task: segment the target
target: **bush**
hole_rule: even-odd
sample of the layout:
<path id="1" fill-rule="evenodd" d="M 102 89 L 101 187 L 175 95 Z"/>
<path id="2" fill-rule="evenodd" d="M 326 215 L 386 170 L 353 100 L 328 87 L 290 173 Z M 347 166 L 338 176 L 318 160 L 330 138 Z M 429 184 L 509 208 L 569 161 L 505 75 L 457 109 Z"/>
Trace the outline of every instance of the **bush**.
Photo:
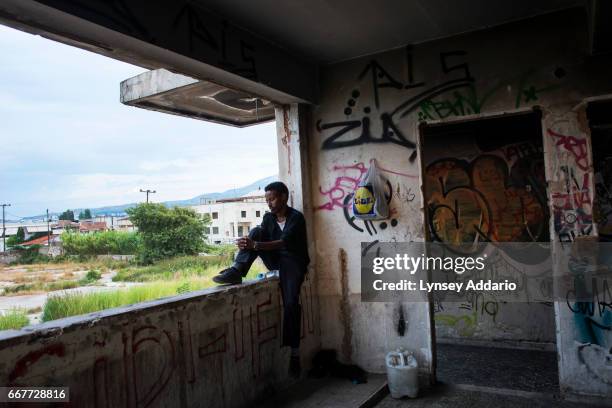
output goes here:
<path id="1" fill-rule="evenodd" d="M 23 247 L 19 246 L 15 248 L 18 251 L 19 255 L 17 262 L 19 264 L 47 263 L 51 259 L 49 256 L 41 254 L 39 251 L 42 245 L 31 245 L 33 246 Z"/>
<path id="2" fill-rule="evenodd" d="M 83 234 L 72 232 L 64 232 L 61 237 L 64 251 L 66 255 L 73 255 L 81 257 L 91 257 L 91 256 L 112 254 L 133 255 L 137 254 L 140 246 L 140 240 L 137 232 L 114 231 L 106 231 L 93 233 Z"/>
<path id="3" fill-rule="evenodd" d="M 102 276 L 101 272 L 97 269 L 90 269 L 86 274 L 79 282 L 82 285 L 88 285 L 97 282 Z"/>
<path id="4" fill-rule="evenodd" d="M 192 209 L 188 208 L 175 207 L 170 209 L 161 204 L 149 203 L 144 203 L 127 210 L 130 219 L 137 228 L 142 242 L 140 257 L 142 263 L 149 264 L 155 261 L 182 255 L 196 255 L 205 248 L 204 242 L 205 238 L 204 231 L 209 219 L 201 216 Z"/>

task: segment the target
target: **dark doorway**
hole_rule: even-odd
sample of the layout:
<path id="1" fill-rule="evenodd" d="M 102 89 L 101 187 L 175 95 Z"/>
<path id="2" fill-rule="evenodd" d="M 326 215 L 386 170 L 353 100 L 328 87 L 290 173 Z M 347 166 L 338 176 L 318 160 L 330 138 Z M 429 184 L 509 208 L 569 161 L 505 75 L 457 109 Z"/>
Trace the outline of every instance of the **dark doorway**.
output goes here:
<path id="1" fill-rule="evenodd" d="M 427 240 L 445 245 L 475 242 L 548 242 L 550 215 L 547 198 L 540 111 L 443 124 L 425 125 L 421 128 L 426 227 Z M 500 301 L 493 296 L 466 294 L 460 302 L 445 302 L 444 298 L 433 298 L 435 326 L 437 379 L 443 382 L 550 392 L 558 392 L 558 375 L 555 348 L 556 339 L 553 303 L 511 303 Z M 507 265 L 487 265 L 491 268 L 521 268 L 509 261 Z"/>
<path id="2" fill-rule="evenodd" d="M 595 189 L 594 212 L 594 221 L 596 222 L 600 241 L 608 242 L 612 242 L 612 101 L 603 101 L 588 104 L 587 115 L 591 132 L 593 159 Z"/>

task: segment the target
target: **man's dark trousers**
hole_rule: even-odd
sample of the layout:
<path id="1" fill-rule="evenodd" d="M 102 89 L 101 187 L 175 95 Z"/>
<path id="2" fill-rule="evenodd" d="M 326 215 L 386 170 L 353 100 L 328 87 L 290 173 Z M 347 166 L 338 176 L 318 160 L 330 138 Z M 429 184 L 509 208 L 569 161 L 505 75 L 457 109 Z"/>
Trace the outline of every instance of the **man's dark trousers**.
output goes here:
<path id="1" fill-rule="evenodd" d="M 303 282 L 306 271 L 302 264 L 295 257 L 283 250 L 268 251 L 240 250 L 236 256 L 235 263 L 240 265 L 240 270 L 244 278 L 248 272 L 252 264 L 259 255 L 266 267 L 270 270 L 279 270 L 279 275 L 282 299 L 283 301 L 283 345 L 295 348 L 299 347 L 300 340 L 301 320 L 301 307 L 299 303 L 300 290 Z M 263 229 L 259 227 L 255 227 L 249 233 L 249 237 L 254 241 L 263 242 L 271 240 L 266 235 Z"/>

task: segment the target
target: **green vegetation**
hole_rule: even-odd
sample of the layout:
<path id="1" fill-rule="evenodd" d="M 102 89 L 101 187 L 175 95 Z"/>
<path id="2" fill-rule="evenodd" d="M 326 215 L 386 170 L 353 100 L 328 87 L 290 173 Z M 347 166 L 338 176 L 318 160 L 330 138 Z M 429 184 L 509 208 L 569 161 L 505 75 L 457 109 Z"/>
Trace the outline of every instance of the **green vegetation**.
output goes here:
<path id="1" fill-rule="evenodd" d="M 74 213 L 72 210 L 68 209 L 59 215 L 58 219 L 60 220 L 64 220 L 75 221 Z"/>
<path id="2" fill-rule="evenodd" d="M 19 329 L 29 324 L 29 320 L 25 311 L 21 309 L 14 309 L 0 315 L 0 330 Z"/>
<path id="3" fill-rule="evenodd" d="M 43 292 L 48 292 L 52 291 L 70 289 L 78 287 L 83 285 L 79 281 L 69 280 L 57 280 L 59 281 L 47 282 L 39 282 L 25 283 L 13 286 L 4 287 L 3 295 L 28 294 Z"/>
<path id="4" fill-rule="evenodd" d="M 39 251 L 42 245 L 32 245 L 27 247 L 21 247 L 19 246 L 15 248 L 18 251 L 19 255 L 17 263 L 22 264 L 26 264 L 45 263 L 49 262 L 50 258 L 49 256 L 41 254 Z"/>
<path id="5" fill-rule="evenodd" d="M 79 284 L 84 285 L 88 285 L 97 282 L 102 276 L 101 272 L 97 269 L 90 269 L 86 274 L 80 281 L 79 279 Z"/>
<path id="6" fill-rule="evenodd" d="M 185 291 L 185 287 L 190 291 L 207 287 L 207 279 L 194 279 L 190 280 L 171 282 L 162 281 L 150 283 L 145 285 L 135 286 L 124 289 L 89 293 L 71 293 L 59 296 L 50 296 L 44 306 L 43 310 L 42 321 L 48 321 L 65 317 L 84 314 L 116 307 L 134 304 L 150 300 L 176 295 Z"/>
<path id="7" fill-rule="evenodd" d="M 75 232 L 64 232 L 61 236 L 64 251 L 66 255 L 74 255 L 82 257 L 110 254 L 132 255 L 138 252 L 140 245 L 140 238 L 136 232 L 114 231 L 114 230 L 86 234 L 82 234 Z"/>
<path id="8" fill-rule="evenodd" d="M 44 306 L 42 320 L 47 321 L 70 316 L 84 314 L 115 307 L 123 306 L 211 287 L 217 285 L 211 280 L 220 270 L 229 266 L 232 258 L 218 257 L 208 257 L 186 256 L 162 261 L 150 266 L 142 267 L 130 267 L 120 270 L 113 280 L 118 281 L 126 281 L 147 282 L 144 284 L 124 289 L 104 291 L 91 293 L 74 293 L 50 296 Z M 265 268 L 256 263 L 251 269 L 245 279 L 254 279 L 258 273 L 265 271 Z"/>
<path id="9" fill-rule="evenodd" d="M 110 259 L 99 259 L 78 255 L 66 255 L 52 259 L 47 257 L 43 263 L 5 272 L 16 285 L 4 288 L 4 295 L 45 292 L 76 288 L 86 285 L 96 284 L 104 272 L 111 270 L 117 271 L 113 281 L 138 282 L 138 285 L 122 289 L 111 289 L 85 293 L 77 291 L 70 293 L 56 293 L 49 296 L 42 310 L 42 322 L 70 316 L 89 313 L 115 307 L 123 306 L 211 287 L 217 285 L 211 280 L 219 271 L 231 265 L 235 250 L 235 245 L 207 246 L 202 243 L 201 248 L 208 252 L 210 256 L 185 255 L 159 260 L 155 264 L 139 265 L 134 262 L 118 261 Z M 66 233 L 68 244 L 76 248 L 99 248 L 104 247 L 100 242 L 114 241 L 110 238 L 105 240 L 100 237 L 98 242 L 95 237 L 107 233 L 100 233 L 83 236 L 73 233 Z M 0 330 L 21 327 L 28 324 L 27 312 L 19 310 L 0 317 Z M 261 263 L 255 263 L 245 279 L 254 279 L 258 273 L 266 271 Z M 88 270 L 84 276 L 79 271 Z M 31 250 L 33 256 L 39 252 Z M 75 252 L 86 253 L 86 250 Z M 204 223 L 204 219 L 197 222 Z"/>
<path id="10" fill-rule="evenodd" d="M 231 263 L 231 258 L 227 256 L 183 256 L 160 261 L 152 265 L 146 266 L 133 266 L 120 269 L 112 281 L 147 282 L 160 280 L 171 281 L 186 278 L 212 276 L 220 270 L 228 267 Z"/>
<path id="11" fill-rule="evenodd" d="M 6 239 L 6 244 L 8 248 L 13 247 L 20 244 L 24 242 L 25 238 L 25 233 L 23 228 L 19 227 L 17 231 L 16 235 L 10 237 Z"/>
<path id="12" fill-rule="evenodd" d="M 80 212 L 79 215 L 79 220 L 92 219 L 92 217 L 93 219 L 90 208 Z"/>
<path id="13" fill-rule="evenodd" d="M 208 216 L 202 217 L 192 209 L 179 207 L 169 208 L 161 204 L 149 203 L 144 203 L 127 210 L 130 219 L 137 228 L 142 244 L 140 248 L 140 261 L 145 264 L 150 264 L 156 261 L 182 255 L 195 255 L 205 249 L 205 237 L 204 233 L 206 225 L 210 222 Z"/>

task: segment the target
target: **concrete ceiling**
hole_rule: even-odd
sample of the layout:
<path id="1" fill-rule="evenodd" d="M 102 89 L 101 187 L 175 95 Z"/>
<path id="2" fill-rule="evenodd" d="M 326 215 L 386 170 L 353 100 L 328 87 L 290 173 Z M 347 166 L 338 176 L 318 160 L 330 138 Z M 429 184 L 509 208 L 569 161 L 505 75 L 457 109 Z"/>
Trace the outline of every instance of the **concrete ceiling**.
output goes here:
<path id="1" fill-rule="evenodd" d="M 310 0 L 306 1 L 290 0 L 259 0 L 255 1 L 233 0 L 196 0 L 199 4 L 243 28 L 251 31 L 297 54 L 323 64 L 336 62 L 406 45 L 413 44 L 505 23 L 576 6 L 584 6 L 584 0 L 355 0 Z"/>

